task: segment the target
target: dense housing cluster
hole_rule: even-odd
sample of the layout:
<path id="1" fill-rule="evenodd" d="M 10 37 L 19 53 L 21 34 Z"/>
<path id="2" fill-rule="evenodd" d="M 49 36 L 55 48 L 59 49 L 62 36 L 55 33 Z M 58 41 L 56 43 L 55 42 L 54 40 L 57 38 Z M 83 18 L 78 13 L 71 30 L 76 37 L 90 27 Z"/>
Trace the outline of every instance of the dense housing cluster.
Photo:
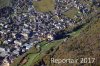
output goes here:
<path id="1" fill-rule="evenodd" d="M 78 24 L 82 23 L 83 18 L 80 16 L 75 15 L 76 18 L 80 18 L 81 20 L 80 22 L 76 22 L 75 20 L 65 16 L 63 13 L 68 11 L 69 10 L 74 7 L 74 8 L 78 9 L 78 13 L 87 14 L 90 12 L 90 8 L 87 8 L 87 5 L 82 4 L 77 0 L 55 0 L 55 6 L 53 11 L 45 12 L 44 13 L 42 12 L 36 11 L 33 4 L 34 1 L 39 1 L 37 0 L 13 0 L 12 3 L 12 7 L 8 7 L 2 8 L 0 10 L 0 39 L 2 39 L 1 45 L 2 43 L 2 45 L 0 49 L 0 56 L 5 58 L 4 61 L 12 63 L 14 58 L 18 56 L 23 54 L 24 53 L 33 46 L 37 47 L 38 45 L 39 47 L 38 43 L 44 40 L 50 41 L 55 40 L 56 31 L 62 30 L 70 26 L 78 25 Z M 55 17 L 57 18 L 54 18 Z"/>

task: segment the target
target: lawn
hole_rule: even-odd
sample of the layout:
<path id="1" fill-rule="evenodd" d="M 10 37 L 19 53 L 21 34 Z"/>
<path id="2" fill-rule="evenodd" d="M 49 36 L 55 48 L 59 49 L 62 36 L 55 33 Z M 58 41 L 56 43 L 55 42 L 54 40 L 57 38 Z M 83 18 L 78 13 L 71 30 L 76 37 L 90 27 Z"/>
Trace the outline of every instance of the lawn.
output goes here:
<path id="1" fill-rule="evenodd" d="M 40 59 L 38 58 L 40 54 L 38 53 L 36 54 L 31 54 L 27 56 L 28 60 L 28 62 L 24 65 L 22 66 L 31 66 L 31 65 L 33 62 L 34 61 L 37 59 Z"/>
<path id="2" fill-rule="evenodd" d="M 79 12 L 78 11 L 76 8 L 72 8 L 66 12 L 64 12 L 64 14 L 66 17 L 70 17 L 68 18 L 74 19 L 75 15 Z"/>
<path id="3" fill-rule="evenodd" d="M 6 6 L 9 6 L 10 4 L 10 0 L 0 0 L 0 8 L 2 8 Z"/>
<path id="4" fill-rule="evenodd" d="M 40 0 L 42 1 L 34 2 L 33 3 L 33 4 L 37 11 L 44 12 L 52 11 L 54 8 L 54 1 L 52 0 Z"/>

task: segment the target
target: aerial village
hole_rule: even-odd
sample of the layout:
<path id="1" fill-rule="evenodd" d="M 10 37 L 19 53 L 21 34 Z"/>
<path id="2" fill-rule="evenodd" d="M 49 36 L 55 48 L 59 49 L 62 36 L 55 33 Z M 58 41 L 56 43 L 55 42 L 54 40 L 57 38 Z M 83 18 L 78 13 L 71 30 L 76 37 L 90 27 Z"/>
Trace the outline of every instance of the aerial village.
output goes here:
<path id="1" fill-rule="evenodd" d="M 79 18 L 81 19 L 80 22 L 76 22 L 74 19 L 67 17 L 66 18 L 64 14 L 63 16 L 63 13 L 68 11 L 72 8 L 74 7 L 75 8 L 78 10 L 78 13 L 87 14 L 90 12 L 90 8 L 87 7 L 88 4 L 82 4 L 76 0 L 55 0 L 55 6 L 53 12 L 53 14 L 51 11 L 47 12 L 40 12 L 36 10 L 33 4 L 33 2 L 39 1 L 41 0 L 13 0 L 12 3 L 12 7 L 6 7 L 2 9 L 0 9 L 0 39 L 2 39 L 2 42 L 1 42 L 3 46 L 0 46 L 0 57 L 3 59 L 0 59 L 0 63 L 3 63 L 3 66 L 9 66 L 9 64 L 13 62 L 14 58 L 19 57 L 17 56 L 21 55 L 31 48 L 33 46 L 37 47 L 35 48 L 39 48 L 42 47 L 38 45 L 39 42 L 44 41 L 51 41 L 55 40 L 56 31 L 64 29 L 70 26 L 78 25 L 78 24 L 82 23 L 83 18 L 82 17 L 82 16 L 75 15 L 75 18 Z M 96 0 L 91 0 L 91 2 L 95 1 Z M 54 18 L 55 16 L 56 18 L 56 19 Z"/>

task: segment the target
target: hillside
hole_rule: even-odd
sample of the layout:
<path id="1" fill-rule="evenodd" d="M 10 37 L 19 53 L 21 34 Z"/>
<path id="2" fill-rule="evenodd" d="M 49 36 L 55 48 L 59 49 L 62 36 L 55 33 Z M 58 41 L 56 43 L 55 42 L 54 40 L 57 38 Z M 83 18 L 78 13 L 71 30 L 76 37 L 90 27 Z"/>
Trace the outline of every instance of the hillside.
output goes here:
<path id="1" fill-rule="evenodd" d="M 100 29 L 99 31 L 100 27 L 100 19 L 98 19 L 98 20 L 94 22 L 92 20 L 86 28 L 81 31 L 81 34 L 76 37 L 72 37 L 72 38 L 66 41 L 62 44 L 60 45 L 58 50 L 54 53 L 50 54 L 47 54 L 40 63 L 41 63 L 41 62 L 47 66 L 100 66 L 100 62 L 99 64 L 100 60 Z M 94 63 L 85 63 L 81 64 L 83 63 L 79 64 L 81 63 L 73 64 L 74 63 L 70 64 L 69 63 L 67 64 L 56 64 L 56 63 L 54 64 L 49 61 L 51 61 L 50 59 L 52 58 L 57 58 L 61 59 L 68 58 L 75 58 L 73 59 L 78 58 L 94 58 L 96 59 Z M 36 66 L 40 66 L 38 65 L 40 64 L 36 65 Z"/>
<path id="2" fill-rule="evenodd" d="M 0 0 L 0 66 L 100 66 L 100 40 L 100 11 L 99 13 L 100 8 L 100 4 L 99 0 Z M 65 60 L 68 63 L 64 63 Z M 62 61 L 63 61 L 63 62 L 59 62 Z"/>

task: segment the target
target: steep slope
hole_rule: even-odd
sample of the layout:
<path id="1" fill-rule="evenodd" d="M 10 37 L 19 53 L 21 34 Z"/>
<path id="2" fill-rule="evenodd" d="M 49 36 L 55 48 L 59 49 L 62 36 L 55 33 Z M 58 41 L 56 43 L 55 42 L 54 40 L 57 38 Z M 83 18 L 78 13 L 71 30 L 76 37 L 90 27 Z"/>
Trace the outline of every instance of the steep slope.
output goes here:
<path id="1" fill-rule="evenodd" d="M 13 66 L 34 66 L 35 63 L 36 65 L 37 66 L 58 66 L 56 65 L 61 66 L 80 65 L 87 66 L 85 65 L 90 66 L 92 66 L 93 65 L 92 64 L 64 64 L 54 64 L 50 62 L 50 59 L 53 58 L 61 58 L 59 59 L 68 58 L 75 58 L 73 59 L 77 58 L 79 59 L 85 57 L 87 58 L 90 57 L 96 58 L 95 65 L 94 63 L 93 66 L 94 66 L 99 63 L 96 61 L 98 60 L 100 55 L 99 52 L 100 48 L 99 45 L 100 41 L 99 43 L 100 38 L 99 40 L 100 37 L 98 37 L 100 32 L 99 30 L 100 26 L 99 28 L 100 24 L 99 21 L 95 15 L 98 13 L 99 14 L 98 12 L 94 12 L 96 10 L 91 11 L 88 15 L 79 14 L 84 17 L 83 19 L 84 25 L 82 24 L 81 26 L 79 23 L 79 27 L 71 27 L 66 29 L 65 31 L 67 34 L 66 30 L 69 29 L 68 33 L 73 37 L 68 38 L 68 41 L 65 37 L 65 39 L 57 40 L 59 41 L 54 40 L 54 42 L 42 43 L 44 44 L 40 43 L 41 49 L 40 51 L 37 51 L 36 47 L 35 50 L 33 49 L 30 50 L 23 55 L 18 57 L 18 58 L 15 59 L 13 64 L 10 65 Z M 43 1 L 35 2 L 33 4 L 37 11 L 44 12 L 52 11 L 54 8 L 54 4 L 53 2 L 52 0 L 49 1 L 52 1 L 52 2 L 50 2 L 46 0 L 41 0 Z M 69 18 L 75 19 L 73 18 L 77 12 L 77 10 L 73 9 L 71 11 L 70 9 L 67 13 L 66 12 L 64 16 L 71 17 Z M 76 22 L 80 21 L 78 20 L 80 19 L 76 19 Z M 50 7 L 49 4 L 50 4 L 52 3 L 52 4 Z M 91 8 L 91 10 L 93 9 L 95 8 Z M 58 33 L 57 37 L 59 35 Z M 59 48 L 58 46 L 59 44 Z M 99 12 L 99 9 L 98 10 Z"/>
<path id="2" fill-rule="evenodd" d="M 98 66 L 100 65 L 99 61 L 100 63 L 100 29 L 99 31 L 100 27 L 100 19 L 97 20 L 95 19 L 97 18 L 94 18 L 96 21 L 93 22 L 93 20 L 91 22 L 86 28 L 81 31 L 81 34 L 75 37 L 73 37 L 65 42 L 61 45 L 60 44 L 59 48 L 55 53 L 51 54 L 47 54 L 40 63 L 42 62 L 43 63 L 47 66 Z M 72 58 L 74 59 L 78 58 L 76 59 L 85 58 L 95 58 L 95 59 L 94 63 L 80 63 L 74 64 L 76 63 L 72 64 L 74 63 L 70 64 L 71 63 L 65 64 L 67 63 L 63 64 L 62 63 L 60 64 L 55 64 L 57 63 L 54 64 L 50 62 L 52 60 L 50 60 L 51 58 L 60 59 L 65 59 L 67 58 L 72 59 Z M 39 65 L 40 64 L 36 65 L 39 66 Z"/>

